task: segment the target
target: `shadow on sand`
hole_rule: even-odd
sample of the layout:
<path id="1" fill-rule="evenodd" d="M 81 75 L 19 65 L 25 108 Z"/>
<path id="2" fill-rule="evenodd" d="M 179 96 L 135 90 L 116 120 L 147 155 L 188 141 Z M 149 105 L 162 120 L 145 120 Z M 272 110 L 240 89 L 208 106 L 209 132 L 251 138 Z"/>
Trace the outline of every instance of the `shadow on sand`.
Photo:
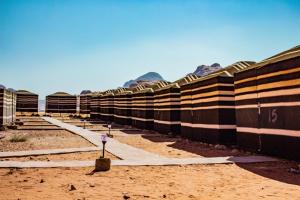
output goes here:
<path id="1" fill-rule="evenodd" d="M 125 133 L 130 134 L 142 134 L 142 137 L 153 142 L 158 143 L 171 143 L 166 146 L 192 153 L 204 157 L 213 157 L 236 156 L 247 156 L 252 154 L 241 151 L 237 151 L 230 148 L 222 149 L 216 149 L 215 145 L 211 145 L 193 141 L 177 137 L 171 137 L 167 135 L 160 134 L 156 132 L 152 131 L 144 131 L 140 132 L 134 131 L 124 131 Z M 298 169 L 297 162 L 291 161 L 282 160 L 277 162 L 253 163 L 249 163 L 243 164 L 237 163 L 236 165 L 245 170 L 263 177 L 277 181 L 289 184 L 298 185 L 300 186 L 300 174 L 292 173 L 289 171 L 292 169 Z"/>
<path id="2" fill-rule="evenodd" d="M 237 156 L 243 156 L 252 155 L 246 152 L 233 150 L 232 148 L 220 149 L 216 149 L 215 145 L 211 145 L 199 142 L 191 141 L 178 137 L 173 137 L 155 132 L 156 131 L 141 130 L 137 130 L 128 126 L 121 125 L 117 124 L 113 124 L 112 128 L 115 129 L 123 130 L 123 132 L 129 135 L 141 135 L 143 138 L 155 143 L 168 143 L 167 146 L 180 150 L 192 153 L 198 155 L 202 157 L 214 157 Z M 253 163 L 242 164 L 238 163 L 236 165 L 245 170 L 263 177 L 284 183 L 296 185 L 300 186 L 300 174 L 292 173 L 290 169 L 298 169 L 297 162 L 291 161 L 282 160 L 277 162 Z M 102 121 L 92 122 L 89 123 L 101 124 L 106 127 L 107 123 Z"/>

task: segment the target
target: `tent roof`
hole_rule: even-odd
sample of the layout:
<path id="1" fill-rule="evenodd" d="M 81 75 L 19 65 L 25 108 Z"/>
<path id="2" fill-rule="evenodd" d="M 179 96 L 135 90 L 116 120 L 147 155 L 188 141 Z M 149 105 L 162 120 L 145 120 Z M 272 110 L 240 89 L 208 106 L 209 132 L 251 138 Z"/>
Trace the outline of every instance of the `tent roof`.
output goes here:
<path id="1" fill-rule="evenodd" d="M 158 82 L 152 86 L 151 87 L 154 91 L 161 90 L 161 89 L 166 87 L 170 84 L 172 83 L 170 82 L 164 81 L 160 81 Z"/>
<path id="2" fill-rule="evenodd" d="M 174 82 L 174 83 L 178 83 L 179 85 L 180 86 L 191 82 L 197 79 L 198 78 L 200 77 L 194 74 L 190 74 L 186 76 Z"/>
<path id="3" fill-rule="evenodd" d="M 258 68 L 274 63 L 297 57 L 299 57 L 300 55 L 300 45 L 299 45 L 285 51 L 279 53 L 275 55 L 261 61 L 242 71 L 244 71 L 249 70 L 254 68 Z"/>
<path id="4" fill-rule="evenodd" d="M 137 93 L 141 93 L 154 92 L 153 88 L 148 86 L 149 87 L 143 87 L 137 88 L 132 92 Z"/>
<path id="5" fill-rule="evenodd" d="M 37 95 L 37 94 L 30 92 L 26 90 L 17 90 L 17 92 L 16 90 L 17 94 L 24 94 L 33 95 Z"/>
<path id="6" fill-rule="evenodd" d="M 70 93 L 63 92 L 57 92 L 55 93 L 47 96 L 75 96 L 73 95 L 68 94 Z"/>
<path id="7" fill-rule="evenodd" d="M 132 94 L 133 93 L 133 89 L 129 88 L 119 88 L 115 90 L 114 93 L 114 94 L 118 95 L 121 94 L 119 95 L 125 94 L 123 95 L 128 94 Z"/>
<path id="8" fill-rule="evenodd" d="M 221 76 L 226 77 L 233 77 L 234 74 L 240 71 L 243 71 L 247 69 L 253 67 L 251 66 L 255 65 L 255 62 L 251 61 L 239 61 L 237 62 L 232 64 L 224 68 L 214 72 L 208 75 L 201 77 L 200 77 L 193 81 L 191 82 L 197 82 L 205 80 L 212 78 Z"/>
<path id="9" fill-rule="evenodd" d="M 14 93 L 16 92 L 16 90 L 12 88 L 8 88 L 7 90 Z"/>
<path id="10" fill-rule="evenodd" d="M 299 45 L 285 51 L 279 53 L 262 61 L 258 63 L 257 63 L 255 67 L 261 67 L 274 63 L 289 59 L 295 58 L 300 56 L 300 45 Z"/>
<path id="11" fill-rule="evenodd" d="M 102 95 L 105 96 L 114 96 L 115 90 L 109 90 L 102 92 Z"/>

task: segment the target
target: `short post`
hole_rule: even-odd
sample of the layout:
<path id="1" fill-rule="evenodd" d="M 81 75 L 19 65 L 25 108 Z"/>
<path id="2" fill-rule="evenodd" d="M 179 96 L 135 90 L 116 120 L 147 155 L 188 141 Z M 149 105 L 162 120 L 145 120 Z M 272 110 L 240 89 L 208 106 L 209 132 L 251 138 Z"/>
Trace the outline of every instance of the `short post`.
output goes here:
<path id="1" fill-rule="evenodd" d="M 110 124 L 108 124 L 108 136 L 111 137 L 112 137 L 111 132 L 112 125 Z"/>
<path id="2" fill-rule="evenodd" d="M 107 141 L 107 136 L 106 135 L 102 135 L 101 138 L 103 146 L 102 151 L 102 158 L 105 158 L 105 145 Z"/>
<path id="3" fill-rule="evenodd" d="M 103 145 L 102 152 L 102 157 L 101 155 L 99 159 L 96 159 L 95 166 L 95 170 L 93 171 L 106 171 L 110 170 L 111 160 L 109 158 L 105 158 L 105 145 L 107 142 L 107 136 L 105 135 L 101 135 L 101 141 Z"/>
<path id="4" fill-rule="evenodd" d="M 84 129 L 86 129 L 86 120 L 84 120 Z"/>

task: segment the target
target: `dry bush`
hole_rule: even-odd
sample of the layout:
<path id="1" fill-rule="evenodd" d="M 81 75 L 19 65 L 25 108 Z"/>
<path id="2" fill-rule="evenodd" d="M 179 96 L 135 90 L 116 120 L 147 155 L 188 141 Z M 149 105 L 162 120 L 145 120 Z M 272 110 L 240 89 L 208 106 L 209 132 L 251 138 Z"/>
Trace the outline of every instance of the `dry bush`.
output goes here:
<path id="1" fill-rule="evenodd" d="M 9 141 L 14 143 L 19 142 L 26 142 L 28 139 L 28 137 L 24 135 L 15 135 L 9 139 Z"/>

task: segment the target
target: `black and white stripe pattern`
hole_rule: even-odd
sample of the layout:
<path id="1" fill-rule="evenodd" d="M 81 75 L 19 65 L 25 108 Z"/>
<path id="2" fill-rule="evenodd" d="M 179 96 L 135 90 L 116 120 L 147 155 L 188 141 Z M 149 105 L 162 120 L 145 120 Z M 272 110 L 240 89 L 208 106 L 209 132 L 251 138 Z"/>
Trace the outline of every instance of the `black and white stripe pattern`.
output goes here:
<path id="1" fill-rule="evenodd" d="M 77 102 L 77 98 L 75 95 L 71 95 L 63 92 L 58 92 L 51 95 L 48 95 L 46 98 L 46 113 L 60 113 L 75 114 L 76 112 Z"/>
<path id="2" fill-rule="evenodd" d="M 237 126 L 237 142 L 240 148 L 247 149 L 253 151 L 259 151 L 267 154 L 300 160 L 300 126 L 297 120 L 300 119 L 300 46 L 276 55 L 257 64 L 250 69 L 235 75 L 235 94 Z"/>
<path id="3" fill-rule="evenodd" d="M 154 130 L 160 132 L 160 133 L 171 134 L 179 134 L 180 132 L 180 88 L 178 83 L 168 84 L 170 83 L 165 82 L 161 82 L 156 85 L 160 88 L 156 89 L 154 89 Z"/>
<path id="4" fill-rule="evenodd" d="M 187 77 L 185 77 L 182 79 L 178 81 L 181 82 L 180 93 L 180 104 L 181 108 L 180 112 L 181 130 L 181 135 L 186 138 L 192 139 L 196 139 L 193 134 L 193 129 L 191 125 L 193 123 L 193 119 L 192 100 L 192 86 L 191 82 L 195 81 L 199 77 L 195 75 L 191 75 Z"/>
<path id="5" fill-rule="evenodd" d="M 101 120 L 106 121 L 110 123 L 114 121 L 114 90 L 109 90 L 107 91 L 102 93 L 102 95 L 100 97 L 100 114 L 99 112 L 100 118 Z"/>
<path id="6" fill-rule="evenodd" d="M 38 95 L 25 90 L 19 90 L 16 92 L 17 98 L 17 103 L 16 108 L 17 114 L 26 114 L 38 113 Z"/>
<path id="7" fill-rule="evenodd" d="M 130 89 L 126 88 L 120 88 L 115 91 L 114 100 L 114 122 L 124 125 L 131 125 L 132 121 L 132 115 L 131 111 L 132 103 L 132 92 Z"/>
<path id="8" fill-rule="evenodd" d="M 4 126 L 12 124 L 15 121 L 16 117 L 16 93 L 12 91 L 10 91 L 4 88 L 0 88 L 0 126 Z"/>
<path id="9" fill-rule="evenodd" d="M 93 119 L 100 119 L 100 104 L 102 93 L 100 92 L 94 92 L 91 94 L 90 107 L 90 118 Z"/>
<path id="10" fill-rule="evenodd" d="M 151 88 L 139 87 L 135 89 L 137 90 L 132 94 L 132 126 L 143 129 L 153 130 L 154 120 L 154 90 Z"/>
<path id="11" fill-rule="evenodd" d="M 79 96 L 80 100 L 80 114 L 86 115 L 90 115 L 91 111 L 91 104 L 92 94 L 82 94 Z"/>
<path id="12" fill-rule="evenodd" d="M 235 73 L 253 65 L 255 62 L 244 61 L 242 62 L 238 62 L 204 77 L 199 78 L 191 83 L 191 97 L 192 119 L 190 123 L 182 123 L 182 126 L 190 127 L 191 131 L 189 134 L 189 138 L 208 143 L 231 144 L 235 144 L 236 140 L 235 110 L 233 77 Z"/>

